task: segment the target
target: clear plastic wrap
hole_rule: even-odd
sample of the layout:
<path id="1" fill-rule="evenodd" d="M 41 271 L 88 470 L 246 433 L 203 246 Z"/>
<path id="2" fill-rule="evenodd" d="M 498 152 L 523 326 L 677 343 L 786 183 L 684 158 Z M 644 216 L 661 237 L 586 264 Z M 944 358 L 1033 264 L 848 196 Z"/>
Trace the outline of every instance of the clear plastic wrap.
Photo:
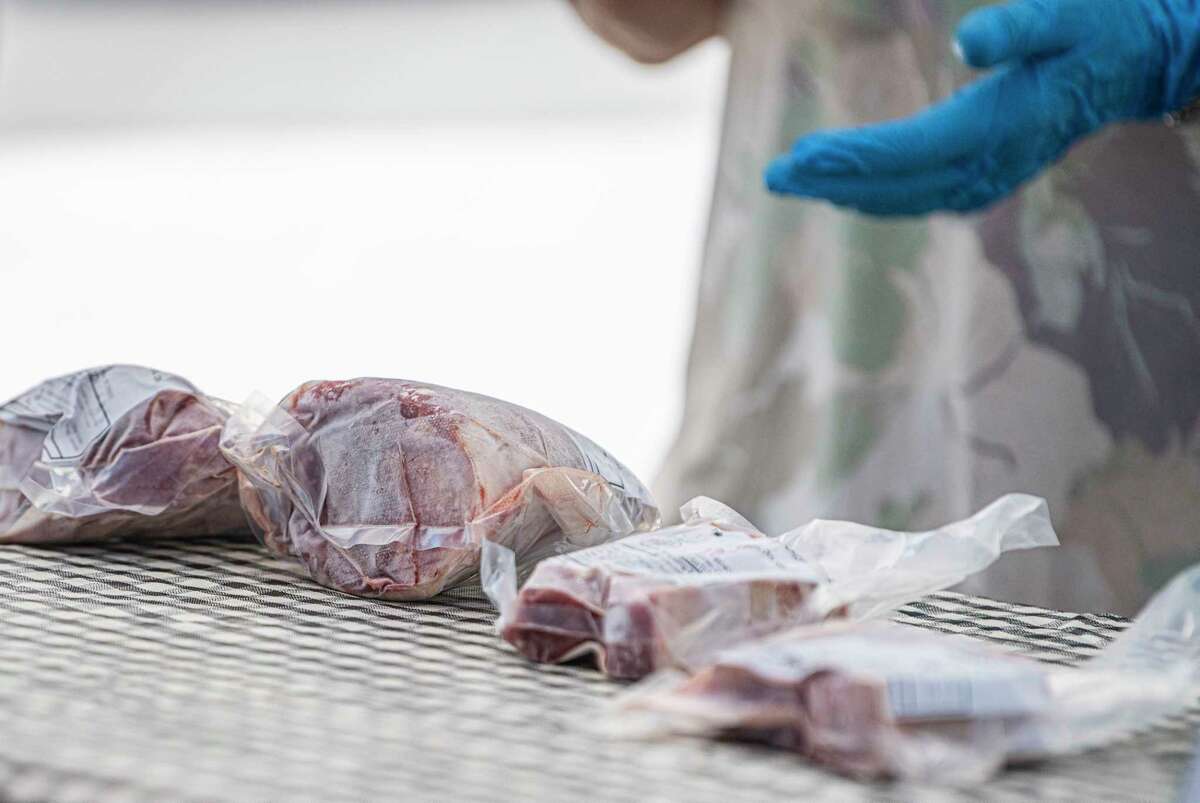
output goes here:
<path id="1" fill-rule="evenodd" d="M 221 442 L 226 455 L 239 468 L 241 499 L 258 537 L 275 554 L 295 556 L 318 583 L 352 594 L 401 600 L 427 598 L 478 575 L 481 543 L 498 542 L 514 552 L 514 566 L 657 526 L 660 517 L 648 491 L 632 473 L 594 443 L 554 421 L 513 404 L 462 391 L 407 380 L 363 378 L 345 381 L 305 383 L 275 406 L 264 400 L 246 402 L 228 425 Z"/>
<path id="2" fill-rule="evenodd" d="M 951 585 L 988 566 L 1004 551 L 1057 544 L 1043 499 L 1015 493 L 1001 498 L 970 518 L 927 533 L 899 533 L 846 522 L 818 520 L 776 538 L 762 534 L 736 512 L 711 499 L 697 498 L 681 509 L 684 523 L 541 562 L 518 594 L 516 571 L 500 547 L 485 548 L 483 586 L 500 612 L 498 631 L 523 654 L 538 662 L 559 662 L 590 654 L 608 675 L 635 680 L 663 666 L 691 666 L 736 643 L 797 625 L 844 615 L 857 619 L 879 615 L 903 603 Z"/>
<path id="3" fill-rule="evenodd" d="M 619 701 L 614 726 L 627 735 L 687 734 L 748 739 L 788 749 L 849 775 L 960 783 L 986 779 L 1004 764 L 1089 749 L 1109 743 L 1187 709 L 1200 698 L 1200 568 L 1185 572 L 1158 594 L 1121 636 L 1080 668 L 1060 667 L 1005 653 L 981 640 L 888 622 L 826 623 L 790 630 L 730 649 L 690 677 L 676 671 L 649 678 Z"/>
<path id="4" fill-rule="evenodd" d="M 115 365 L 83 371 L 46 381 L 0 407 L 0 543 L 68 543 L 122 536 L 195 536 L 249 531 L 236 493 L 236 472 L 219 451 L 220 434 L 229 414 L 228 404 L 207 396 L 179 376 L 137 366 Z"/>

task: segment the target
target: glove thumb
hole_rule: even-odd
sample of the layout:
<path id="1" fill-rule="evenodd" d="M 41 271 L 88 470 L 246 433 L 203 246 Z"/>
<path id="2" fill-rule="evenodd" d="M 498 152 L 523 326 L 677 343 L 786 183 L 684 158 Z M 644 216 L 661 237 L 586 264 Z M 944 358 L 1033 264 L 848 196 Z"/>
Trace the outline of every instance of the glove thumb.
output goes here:
<path id="1" fill-rule="evenodd" d="M 991 6 L 975 10 L 964 17 L 957 29 L 955 47 L 961 59 L 969 66 L 982 69 L 1013 61 L 1020 61 L 1062 50 L 1070 46 L 1075 40 L 1075 25 L 1067 24 L 1059 10 L 1059 4 L 1036 0 L 1016 0 L 1009 3 Z"/>

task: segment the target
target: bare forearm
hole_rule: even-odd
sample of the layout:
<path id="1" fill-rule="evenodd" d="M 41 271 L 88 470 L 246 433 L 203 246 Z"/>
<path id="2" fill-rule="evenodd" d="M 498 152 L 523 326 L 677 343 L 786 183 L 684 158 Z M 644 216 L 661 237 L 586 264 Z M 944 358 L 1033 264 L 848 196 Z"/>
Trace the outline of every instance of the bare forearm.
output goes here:
<path id="1" fill-rule="evenodd" d="M 600 37 L 641 63 L 661 63 L 716 34 L 721 7 L 724 0 L 570 0 L 573 6 L 587 25 Z"/>

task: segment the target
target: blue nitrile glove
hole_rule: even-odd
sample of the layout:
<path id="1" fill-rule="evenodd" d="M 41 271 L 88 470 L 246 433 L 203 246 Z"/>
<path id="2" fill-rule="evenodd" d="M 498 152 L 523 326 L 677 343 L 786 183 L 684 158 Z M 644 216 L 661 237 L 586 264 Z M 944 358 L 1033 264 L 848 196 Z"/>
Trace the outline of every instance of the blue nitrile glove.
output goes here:
<path id="1" fill-rule="evenodd" d="M 1071 144 L 1113 121 L 1156 118 L 1185 106 L 1200 93 L 1200 0 L 1019 0 L 976 10 L 963 18 L 955 41 L 966 64 L 978 68 L 999 67 L 993 73 L 911 118 L 853 129 L 824 131 L 805 136 L 766 169 L 766 183 L 773 192 L 820 199 L 875 215 L 916 215 L 940 210 L 971 211 L 998 200 L 1063 156 Z"/>

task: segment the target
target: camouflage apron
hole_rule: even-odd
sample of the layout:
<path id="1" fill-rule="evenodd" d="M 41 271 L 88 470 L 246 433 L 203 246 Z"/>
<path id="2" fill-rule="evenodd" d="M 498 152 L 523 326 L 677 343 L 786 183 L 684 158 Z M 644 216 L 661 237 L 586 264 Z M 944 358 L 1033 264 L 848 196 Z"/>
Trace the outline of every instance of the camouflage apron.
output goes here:
<path id="1" fill-rule="evenodd" d="M 1196 426 L 1200 403 L 1200 271 L 1200 130 L 1149 125 L 1114 126 L 1075 148 L 1064 162 L 985 215 L 882 222 L 811 202 L 770 197 L 762 187 L 761 168 L 806 130 L 883 120 L 913 113 L 972 77 L 949 53 L 953 25 L 975 3 L 946 0 L 734 0 L 725 23 L 733 54 L 717 183 L 701 279 L 683 423 L 656 486 L 667 508 L 699 492 L 723 499 L 768 531 L 781 531 L 816 516 L 847 518 L 899 528 L 924 528 L 967 515 L 1007 491 L 1028 491 L 1048 498 L 1064 546 L 1013 555 L 968 585 L 971 592 L 1070 609 L 1132 613 L 1168 576 L 1200 558 L 1200 458 Z"/>

